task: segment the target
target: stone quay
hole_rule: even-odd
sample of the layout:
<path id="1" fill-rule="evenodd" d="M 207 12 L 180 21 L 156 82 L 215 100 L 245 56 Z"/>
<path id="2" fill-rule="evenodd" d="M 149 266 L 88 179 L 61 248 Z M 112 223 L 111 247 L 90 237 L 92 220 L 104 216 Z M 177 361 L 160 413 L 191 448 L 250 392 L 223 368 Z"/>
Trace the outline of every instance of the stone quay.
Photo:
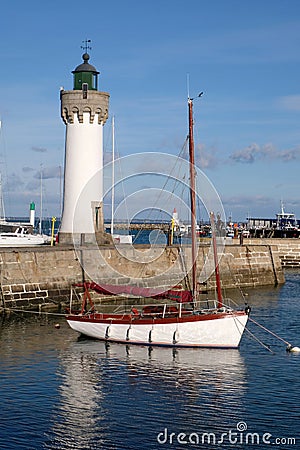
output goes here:
<path id="1" fill-rule="evenodd" d="M 191 248 L 174 246 L 165 247 L 140 245 L 134 246 L 119 246 L 105 245 L 95 248 L 87 245 L 78 247 L 58 245 L 53 247 L 46 246 L 31 248 L 0 249 L 0 287 L 1 301 L 0 306 L 2 311 L 17 309 L 28 310 L 47 310 L 52 308 L 64 309 L 69 303 L 71 285 L 91 280 L 106 284 L 130 284 L 147 287 L 178 285 L 184 282 L 183 274 L 189 271 L 191 260 Z M 253 287 L 284 284 L 284 267 L 300 267 L 300 239 L 245 239 L 242 245 L 235 239 L 226 243 L 220 262 L 222 288 L 233 289 L 238 286 L 243 289 Z M 205 263 L 210 247 L 208 242 L 198 244 L 198 276 L 206 270 L 208 275 L 206 289 L 210 291 L 215 289 L 215 279 L 213 271 L 205 268 Z M 183 267 L 183 258 L 187 266 Z M 137 262 L 136 251 L 139 256 Z"/>

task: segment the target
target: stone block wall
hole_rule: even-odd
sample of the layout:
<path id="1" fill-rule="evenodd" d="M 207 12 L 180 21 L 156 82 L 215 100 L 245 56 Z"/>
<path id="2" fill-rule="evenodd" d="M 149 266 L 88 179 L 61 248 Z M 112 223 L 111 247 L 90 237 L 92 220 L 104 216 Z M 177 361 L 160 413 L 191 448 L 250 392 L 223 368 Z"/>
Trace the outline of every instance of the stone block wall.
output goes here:
<path id="1" fill-rule="evenodd" d="M 300 267 L 300 238 L 290 238 L 292 239 L 285 238 L 279 239 L 281 238 L 265 239 L 261 239 L 247 239 L 243 241 L 246 242 L 250 245 L 265 245 L 267 244 L 273 247 L 272 248 L 273 254 L 277 256 L 280 260 L 283 267 Z"/>
<path id="2" fill-rule="evenodd" d="M 11 308 L 33 309 L 38 309 L 40 305 L 46 308 L 52 305 L 54 300 L 56 304 L 68 301 L 70 293 L 70 285 L 78 280 L 82 271 L 79 263 L 72 251 L 68 250 L 55 250 L 47 247 L 40 249 L 32 249 L 8 250 L 0 252 L 0 272 L 1 294 L 2 307 Z"/>
<path id="3" fill-rule="evenodd" d="M 71 247 L 56 246 L 31 249 L 0 249 L 0 282 L 1 308 L 46 309 L 52 305 L 66 305 L 69 301 L 70 288 L 72 284 L 92 280 L 98 283 L 135 285 L 143 287 L 155 287 L 168 288 L 181 283 L 185 270 L 190 271 L 191 265 L 191 247 L 183 247 L 181 256 L 179 247 L 151 247 L 141 246 L 136 249 L 130 246 L 92 248 L 88 246 L 75 249 Z M 267 244 L 257 245 L 229 245 L 225 247 L 224 252 L 220 260 L 220 269 L 223 288 L 235 288 L 238 284 L 242 287 L 249 287 L 263 285 L 272 285 L 285 282 L 280 260 L 280 252 Z M 208 290 L 215 288 L 214 268 L 207 263 L 207 256 L 211 250 L 208 244 L 201 244 L 198 251 L 198 277 L 203 281 L 207 281 Z"/>

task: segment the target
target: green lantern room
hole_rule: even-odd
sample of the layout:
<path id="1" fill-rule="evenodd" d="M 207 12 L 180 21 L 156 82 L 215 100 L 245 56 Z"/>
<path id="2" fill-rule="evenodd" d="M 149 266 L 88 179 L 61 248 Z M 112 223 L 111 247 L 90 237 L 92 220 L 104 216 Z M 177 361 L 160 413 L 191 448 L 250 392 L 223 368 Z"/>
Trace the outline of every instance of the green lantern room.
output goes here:
<path id="1" fill-rule="evenodd" d="M 98 86 L 98 75 L 99 73 L 94 66 L 88 63 L 90 57 L 88 53 L 84 53 L 82 56 L 84 62 L 78 66 L 76 68 L 72 73 L 74 74 L 74 90 L 81 90 L 85 91 L 90 90 L 97 90 Z"/>

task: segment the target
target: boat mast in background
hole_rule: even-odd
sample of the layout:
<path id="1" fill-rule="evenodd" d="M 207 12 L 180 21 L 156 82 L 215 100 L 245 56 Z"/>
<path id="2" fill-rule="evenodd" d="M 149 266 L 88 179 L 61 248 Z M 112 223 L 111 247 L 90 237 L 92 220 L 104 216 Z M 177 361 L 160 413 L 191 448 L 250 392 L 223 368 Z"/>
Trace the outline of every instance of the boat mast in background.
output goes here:
<path id="1" fill-rule="evenodd" d="M 3 222 L 7 221 L 6 220 L 5 208 L 4 204 L 3 189 L 2 173 L 0 171 L 0 220 Z M 2 132 L 2 122 L 0 119 L 0 132 Z"/>
<path id="2" fill-rule="evenodd" d="M 43 181 L 42 176 L 43 167 L 41 163 L 40 170 L 40 212 L 39 229 L 39 234 L 42 234 L 42 221 L 43 207 L 42 184 Z"/>
<path id="3" fill-rule="evenodd" d="M 60 199 L 60 219 L 62 216 L 63 205 L 62 198 L 63 200 L 62 180 L 62 167 L 60 164 L 59 169 L 59 178 L 60 184 L 59 182 Z"/>
<path id="4" fill-rule="evenodd" d="M 115 119 L 113 115 L 112 120 L 112 178 L 111 197 L 111 234 L 113 237 L 114 229 L 114 204 L 115 188 L 114 183 L 115 185 L 115 170 L 114 166 L 115 162 Z"/>
<path id="5" fill-rule="evenodd" d="M 0 172 L 0 220 L 3 222 L 7 221 L 6 220 L 5 210 L 3 194 L 3 188 L 2 175 Z"/>

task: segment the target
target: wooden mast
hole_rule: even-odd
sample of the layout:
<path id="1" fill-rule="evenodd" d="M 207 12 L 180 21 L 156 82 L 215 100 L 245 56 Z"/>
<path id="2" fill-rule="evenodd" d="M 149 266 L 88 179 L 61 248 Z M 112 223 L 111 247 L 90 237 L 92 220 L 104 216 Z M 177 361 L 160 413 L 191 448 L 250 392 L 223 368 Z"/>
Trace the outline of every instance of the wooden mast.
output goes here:
<path id="1" fill-rule="evenodd" d="M 216 236 L 215 225 L 215 219 L 213 211 L 212 213 L 211 211 L 210 216 L 212 235 L 213 248 L 214 256 L 215 271 L 216 283 L 217 292 L 218 304 L 218 308 L 222 308 L 223 306 L 223 299 L 221 285 L 219 269 L 219 264 L 217 250 Z"/>
<path id="2" fill-rule="evenodd" d="M 189 161 L 190 183 L 190 192 L 191 214 L 191 227 L 192 249 L 192 291 L 193 299 L 196 300 L 196 289 L 197 285 L 196 272 L 197 267 L 196 260 L 197 256 L 196 235 L 196 203 L 195 180 L 195 168 L 194 147 L 193 124 L 193 99 L 188 98 L 189 122 Z"/>

